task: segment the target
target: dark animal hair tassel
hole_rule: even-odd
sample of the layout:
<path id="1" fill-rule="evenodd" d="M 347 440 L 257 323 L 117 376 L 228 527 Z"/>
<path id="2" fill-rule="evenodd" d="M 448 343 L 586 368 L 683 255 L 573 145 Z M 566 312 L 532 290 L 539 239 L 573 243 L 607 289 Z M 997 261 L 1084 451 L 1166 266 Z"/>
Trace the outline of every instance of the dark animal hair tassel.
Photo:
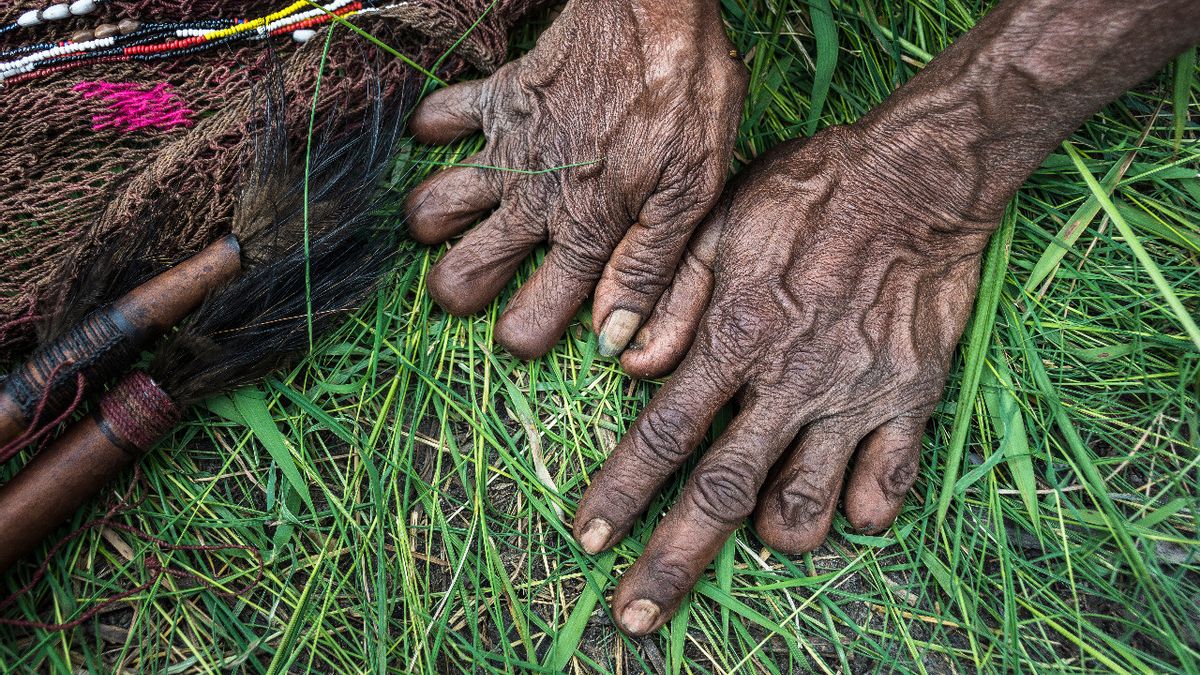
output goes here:
<path id="1" fill-rule="evenodd" d="M 351 141 L 336 145 L 323 161 L 318 161 L 306 194 L 318 200 L 305 209 L 303 177 L 299 185 L 286 185 L 269 210 L 274 216 L 270 232 L 303 232 L 305 219 L 316 234 L 310 241 L 270 239 L 275 256 L 262 258 L 216 292 L 209 294 L 199 307 L 157 351 L 146 370 L 132 372 L 102 397 L 97 413 L 75 425 L 35 457 L 12 481 L 0 487 L 0 575 L 24 556 L 123 469 L 130 465 L 174 427 L 186 407 L 213 395 L 251 383 L 308 351 L 311 337 L 321 337 L 364 301 L 393 263 L 397 244 L 375 214 L 374 192 L 399 133 L 399 116 L 384 124 L 381 103 L 375 107 L 371 125 Z"/>
<path id="2" fill-rule="evenodd" d="M 153 201 L 131 226 L 132 234 L 107 243 L 74 273 L 76 282 L 44 323 L 45 344 L 0 384 L 0 464 L 9 460 L 23 448 L 51 433 L 90 389 L 107 382 L 131 366 L 141 351 L 194 310 L 208 293 L 239 273 L 248 273 L 279 258 L 304 238 L 329 231 L 338 226 L 339 205 L 368 200 L 375 183 L 364 184 L 365 176 L 377 171 L 395 143 L 398 120 L 385 133 L 379 81 L 372 78 L 367 82 L 368 118 L 363 124 L 342 125 L 335 115 L 326 122 L 325 134 L 336 128 L 343 140 L 322 142 L 309 169 L 310 181 L 299 180 L 301 170 L 292 166 L 284 111 L 286 107 L 281 75 L 277 72 L 264 83 L 264 112 L 244 190 L 228 227 L 231 233 L 189 260 L 164 271 L 146 252 L 156 250 L 169 218 L 155 210 Z M 91 309 L 120 297 L 108 307 Z M 159 275 L 139 286 L 147 276 Z"/>

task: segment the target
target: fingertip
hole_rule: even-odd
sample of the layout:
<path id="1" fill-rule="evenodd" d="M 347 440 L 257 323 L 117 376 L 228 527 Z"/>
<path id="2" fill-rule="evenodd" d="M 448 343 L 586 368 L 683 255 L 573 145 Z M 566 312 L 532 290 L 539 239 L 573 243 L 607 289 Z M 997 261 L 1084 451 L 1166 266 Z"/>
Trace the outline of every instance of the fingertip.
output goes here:
<path id="1" fill-rule="evenodd" d="M 625 309 L 615 309 L 606 317 L 598 334 L 598 347 L 601 355 L 607 357 L 617 356 L 623 352 L 643 323 L 643 316 L 636 312 Z"/>
<path id="2" fill-rule="evenodd" d="M 595 517 L 582 521 L 576 521 L 574 534 L 577 540 L 585 551 L 592 556 L 607 550 L 611 546 L 610 542 L 613 538 L 613 528 L 611 523 L 602 517 Z"/>
<path id="3" fill-rule="evenodd" d="M 657 330 L 658 324 L 648 324 L 634 338 L 630 344 L 622 353 L 620 359 L 622 368 L 631 376 L 641 379 L 654 379 L 666 376 L 676 369 L 686 354 L 694 338 L 694 326 L 680 326 L 675 329 L 668 329 L 664 332 Z"/>
<path id="4" fill-rule="evenodd" d="M 856 477 L 851 480 L 844 497 L 844 509 L 846 517 L 854 531 L 862 534 L 875 535 L 887 530 L 898 516 L 903 507 L 903 497 L 896 499 L 888 497 L 876 486 L 864 485 L 863 482 L 874 482 L 873 478 L 865 481 Z"/>
<path id="5" fill-rule="evenodd" d="M 416 140 L 422 143 L 440 145 L 448 144 L 470 135 L 480 129 L 481 123 L 478 101 L 483 81 L 474 81 L 457 84 L 434 92 L 426 97 L 413 112 L 408 123 L 409 131 Z"/>
<path id="6" fill-rule="evenodd" d="M 856 433 L 848 433 L 840 419 L 827 419 L 810 424 L 797 436 L 784 460 L 776 470 L 776 476 L 762 493 L 754 515 L 755 529 L 762 540 L 774 549 L 789 555 L 808 553 L 822 545 L 830 532 L 841 492 L 847 464 L 861 436 Z"/>
<path id="7" fill-rule="evenodd" d="M 659 629 L 667 620 L 661 607 L 653 601 L 645 598 L 638 598 L 626 604 L 615 612 L 618 626 L 622 631 L 631 636 L 640 637 L 648 635 Z"/>
<path id="8" fill-rule="evenodd" d="M 546 355 L 558 340 L 558 333 L 550 338 L 535 324 L 530 324 L 522 314 L 505 310 L 495 324 L 494 340 L 513 356 L 524 361 L 531 361 Z"/>
<path id="9" fill-rule="evenodd" d="M 771 515 L 769 507 L 760 509 L 754 519 L 754 528 L 760 539 L 769 547 L 787 555 L 799 555 L 810 552 L 820 547 L 826 540 L 832 524 L 832 511 L 827 519 L 790 526 L 782 517 Z"/>
<path id="10" fill-rule="evenodd" d="M 445 234 L 441 228 L 437 228 L 432 225 L 439 220 L 430 201 L 434 186 L 433 176 L 415 187 L 405 201 L 404 209 L 407 219 L 407 225 L 410 236 L 419 243 L 428 246 L 434 245 L 444 242 L 449 235 Z"/>
<path id="11" fill-rule="evenodd" d="M 409 130 L 414 139 L 421 143 L 431 145 L 447 145 L 462 139 L 474 133 L 477 129 L 467 128 L 465 124 L 457 120 L 448 120 L 443 113 L 431 110 L 423 106 L 415 110 L 409 122 Z"/>
<path id="12" fill-rule="evenodd" d="M 509 302 L 495 327 L 495 340 L 512 354 L 523 360 L 532 360 L 545 355 L 559 342 L 591 291 L 600 275 L 601 268 L 589 269 L 580 265 L 559 245 L 554 245 L 539 267 Z"/>
<path id="13" fill-rule="evenodd" d="M 472 166 L 454 166 L 434 173 L 412 190 L 405 203 L 405 211 L 411 236 L 420 243 L 430 245 L 441 243 L 465 230 L 469 225 L 499 206 L 500 194 L 498 185 L 487 172 Z"/>
<path id="14" fill-rule="evenodd" d="M 847 507 L 847 518 L 853 531 L 859 534 L 874 536 L 887 532 L 898 515 L 898 508 L 887 511 L 871 511 L 867 512 L 855 511 Z"/>
<path id="15" fill-rule="evenodd" d="M 484 299 L 481 303 L 479 295 L 469 292 L 470 280 L 465 278 L 461 268 L 455 265 L 445 264 L 448 260 L 444 259 L 435 265 L 427 276 L 426 281 L 429 294 L 442 309 L 454 316 L 461 317 L 468 316 L 482 310 L 491 299 Z"/>
<path id="16" fill-rule="evenodd" d="M 668 621 L 697 580 L 681 559 L 676 559 L 654 551 L 653 539 L 640 558 L 627 570 L 618 583 L 611 602 L 615 623 L 620 630 L 630 636 L 641 637 L 654 633 Z"/>

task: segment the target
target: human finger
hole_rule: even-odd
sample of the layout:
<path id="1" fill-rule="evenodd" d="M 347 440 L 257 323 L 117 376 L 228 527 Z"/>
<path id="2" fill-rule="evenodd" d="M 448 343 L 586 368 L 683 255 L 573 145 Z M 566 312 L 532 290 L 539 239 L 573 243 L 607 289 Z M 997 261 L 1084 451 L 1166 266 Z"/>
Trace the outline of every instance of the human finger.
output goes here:
<path id="1" fill-rule="evenodd" d="M 528 226 L 513 210 L 502 208 L 468 232 L 462 240 L 452 247 L 434 267 L 427 278 L 430 295 L 447 311 L 457 316 L 469 315 L 486 307 L 500 292 L 512 277 L 520 264 L 543 239 L 540 228 Z"/>
<path id="2" fill-rule="evenodd" d="M 594 554 L 613 546 L 626 535 L 668 478 L 681 466 L 703 439 L 717 411 L 733 397 L 740 381 L 736 372 L 729 372 L 703 354 L 693 354 L 656 394 L 591 481 L 575 513 L 574 531 L 584 550 Z"/>
<path id="3" fill-rule="evenodd" d="M 598 328 L 599 352 L 605 356 L 614 356 L 622 352 L 645 320 L 649 317 L 666 288 L 670 285 L 693 232 L 712 204 L 720 188 L 720 180 L 703 180 L 695 185 L 677 178 L 658 188 L 643 205 L 637 222 L 627 231 L 606 265 L 595 294 L 592 316 Z"/>
<path id="4" fill-rule="evenodd" d="M 660 377 L 670 372 L 682 361 L 692 343 L 698 327 L 711 298 L 714 281 L 713 267 L 724 218 L 723 213 L 715 212 L 707 218 L 693 237 L 675 273 L 674 278 L 655 305 L 650 315 L 621 356 L 622 367 L 631 375 L 642 378 Z"/>
<path id="5" fill-rule="evenodd" d="M 693 472 L 678 502 L 658 525 L 640 557 L 621 579 L 613 599 L 613 611 L 619 625 L 626 633 L 644 635 L 657 629 L 673 614 L 729 537 L 753 510 L 761 487 L 771 466 L 788 445 L 791 425 L 782 411 L 763 402 L 758 402 L 743 410 Z"/>
<path id="6" fill-rule="evenodd" d="M 440 243 L 460 233 L 479 218 L 498 206 L 501 198 L 500 183 L 489 170 L 472 166 L 454 166 L 435 173 L 415 188 L 406 201 L 406 210 L 409 230 L 414 239 L 423 244 L 430 245 Z M 478 163 L 473 158 L 465 164 Z"/>
<path id="7" fill-rule="evenodd" d="M 561 243 L 552 246 L 541 265 L 509 302 L 496 324 L 494 339 L 512 354 L 523 360 L 531 360 L 547 353 L 560 339 L 590 293 L 601 273 L 603 264 L 597 257 L 578 255 Z"/>
<path id="8" fill-rule="evenodd" d="M 482 123 L 481 101 L 487 80 L 483 79 L 455 84 L 431 93 L 417 106 L 409 120 L 409 130 L 419 142 L 439 145 L 447 144 L 480 130 Z"/>
<path id="9" fill-rule="evenodd" d="M 778 472 L 764 492 L 755 514 L 755 529 L 760 538 L 771 547 L 788 554 L 797 554 L 811 551 L 823 543 L 831 526 L 847 463 L 862 436 L 846 428 L 842 421 L 822 420 L 807 427 L 793 445 Z"/>
<path id="10" fill-rule="evenodd" d="M 868 435 L 859 448 L 844 496 L 845 513 L 852 527 L 859 532 L 875 534 L 889 527 L 901 510 L 906 496 L 918 476 L 921 445 L 927 416 L 916 415 L 896 418 L 885 423 Z"/>

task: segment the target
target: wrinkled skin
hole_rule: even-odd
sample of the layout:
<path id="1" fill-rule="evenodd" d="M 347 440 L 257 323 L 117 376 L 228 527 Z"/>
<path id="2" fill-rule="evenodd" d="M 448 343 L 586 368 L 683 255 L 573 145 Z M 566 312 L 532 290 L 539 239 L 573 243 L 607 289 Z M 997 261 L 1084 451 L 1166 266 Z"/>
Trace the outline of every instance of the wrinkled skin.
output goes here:
<path id="1" fill-rule="evenodd" d="M 726 36 L 714 2 L 651 3 L 640 0 L 572 1 L 541 37 L 532 53 L 503 67 L 488 79 L 455 85 L 432 94 L 417 110 L 410 125 L 419 141 L 444 144 L 481 129 L 487 138 L 486 148 L 463 164 L 435 174 L 413 192 L 408 205 L 411 233 L 421 243 L 442 243 L 487 216 L 445 255 L 429 275 L 429 292 L 442 307 L 459 316 L 479 311 L 496 297 L 525 258 L 544 240 L 552 245 L 543 264 L 508 304 L 496 327 L 496 339 L 514 355 L 527 359 L 542 355 L 556 343 L 589 294 L 596 290 L 592 320 L 601 330 L 602 352 L 619 353 L 669 283 L 692 232 L 720 195 L 727 174 L 747 77 Z"/>
<path id="2" fill-rule="evenodd" d="M 825 540 L 840 498 L 851 527 L 872 534 L 891 525 L 917 475 L 923 428 L 942 392 L 952 354 L 972 308 L 982 251 L 1015 190 L 1058 143 L 1096 109 L 1154 72 L 1182 49 L 1200 40 L 1200 3 L 1190 0 L 1114 3 L 1107 0 L 1004 0 L 980 23 L 867 117 L 852 126 L 828 129 L 809 140 L 785 143 L 758 160 L 736 180 L 695 237 L 673 283 L 621 359 L 631 374 L 661 375 L 687 354 L 675 374 L 651 401 L 588 487 L 575 516 L 575 535 L 590 554 L 609 548 L 626 536 L 664 483 L 696 449 L 720 407 L 734 399 L 741 405 L 735 419 L 700 461 L 676 503 L 655 530 L 639 559 L 623 576 L 611 604 L 624 631 L 642 636 L 668 620 L 732 532 L 750 515 L 762 541 L 785 554 L 811 551 Z"/>
<path id="3" fill-rule="evenodd" d="M 921 182 L 906 185 L 892 180 L 895 158 L 874 149 L 862 127 L 832 128 L 811 139 L 782 144 L 740 176 L 707 223 L 677 281 L 644 332 L 655 333 L 658 320 L 687 321 L 712 291 L 713 304 L 700 323 L 693 349 L 590 484 L 576 516 L 577 535 L 588 551 L 601 551 L 625 536 L 665 481 L 682 465 L 705 435 L 718 408 L 737 398 L 741 411 L 692 474 L 680 500 L 661 523 L 639 561 L 625 576 L 612 603 L 626 630 L 639 634 L 653 629 L 672 612 L 732 532 L 752 513 L 758 535 L 769 545 L 788 554 L 810 551 L 826 538 L 842 488 L 845 466 L 855 457 L 845 493 L 845 511 L 853 528 L 873 534 L 891 525 L 916 477 L 923 429 L 943 388 L 953 351 L 972 306 L 981 253 L 1001 211 L 969 213 L 970 204 L 938 203 L 940 187 L 958 181 L 926 166 Z M 637 362 L 637 349 L 624 356 Z"/>

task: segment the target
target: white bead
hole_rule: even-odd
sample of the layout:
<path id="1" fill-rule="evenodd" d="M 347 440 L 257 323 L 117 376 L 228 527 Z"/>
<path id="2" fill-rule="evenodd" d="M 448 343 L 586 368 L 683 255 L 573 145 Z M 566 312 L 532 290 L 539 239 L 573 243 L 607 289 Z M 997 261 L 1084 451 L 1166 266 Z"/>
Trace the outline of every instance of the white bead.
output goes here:
<path id="1" fill-rule="evenodd" d="M 70 4 L 70 13 L 77 16 L 80 16 L 88 14 L 94 11 L 97 7 L 95 0 L 76 0 Z"/>
<path id="2" fill-rule="evenodd" d="M 292 36 L 293 40 L 298 43 L 305 43 L 312 39 L 316 34 L 316 30 L 306 29 L 293 31 Z"/>
<path id="3" fill-rule="evenodd" d="M 71 15 L 70 9 L 68 5 L 64 3 L 59 3 L 46 8 L 40 13 L 40 18 L 45 21 L 52 21 L 61 20 L 67 18 Z"/>
<path id="4" fill-rule="evenodd" d="M 27 27 L 37 25 L 41 23 L 38 10 L 30 10 L 20 15 L 17 21 L 18 26 Z"/>

